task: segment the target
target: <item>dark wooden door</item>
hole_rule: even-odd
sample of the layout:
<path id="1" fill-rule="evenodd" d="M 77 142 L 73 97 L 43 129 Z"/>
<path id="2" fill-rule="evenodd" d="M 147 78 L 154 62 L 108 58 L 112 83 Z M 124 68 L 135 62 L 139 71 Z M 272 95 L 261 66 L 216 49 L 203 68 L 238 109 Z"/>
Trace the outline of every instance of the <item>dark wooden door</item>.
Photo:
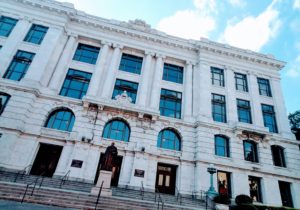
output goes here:
<path id="1" fill-rule="evenodd" d="M 157 170 L 156 187 L 160 193 L 172 194 L 173 196 L 175 193 L 176 175 L 176 169 L 177 167 L 173 165 L 170 165 L 158 163 Z"/>
<path id="2" fill-rule="evenodd" d="M 61 146 L 46 144 L 40 144 L 40 147 L 32 167 L 30 174 L 35 175 L 41 176 L 52 177 L 55 171 L 61 154 L 63 147 Z"/>

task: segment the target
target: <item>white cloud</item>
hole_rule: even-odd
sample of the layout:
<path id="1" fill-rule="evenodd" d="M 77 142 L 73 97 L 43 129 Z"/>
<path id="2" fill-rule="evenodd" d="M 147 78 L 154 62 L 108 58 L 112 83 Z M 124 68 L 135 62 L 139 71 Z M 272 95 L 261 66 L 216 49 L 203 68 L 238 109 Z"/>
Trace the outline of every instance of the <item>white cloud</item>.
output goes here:
<path id="1" fill-rule="evenodd" d="M 293 8 L 296 9 L 300 9 L 300 0 L 294 0 Z"/>
<path id="2" fill-rule="evenodd" d="M 227 23 L 227 26 L 220 40 L 229 44 L 235 46 L 242 48 L 258 51 L 272 38 L 276 36 L 279 28 L 281 24 L 281 22 L 278 17 L 280 13 L 272 7 L 275 0 L 271 5 L 267 7 L 268 8 L 256 17 L 250 16 L 247 17 L 235 24 Z"/>
<path id="3" fill-rule="evenodd" d="M 292 65 L 292 67 L 286 72 L 286 76 L 292 78 L 298 78 L 300 75 L 300 56 L 299 54 Z"/>
<path id="4" fill-rule="evenodd" d="M 188 39 L 200 39 L 200 37 L 208 37 L 210 32 L 215 29 L 215 19 L 211 13 L 216 13 L 216 4 L 215 0 L 193 0 L 194 5 L 196 9 L 192 10 L 185 10 L 177 11 L 174 15 L 161 19 L 157 25 L 157 29 L 165 32 L 168 34 Z"/>
<path id="5" fill-rule="evenodd" d="M 231 5 L 235 7 L 242 7 L 246 6 L 246 2 L 243 0 L 228 0 Z"/>

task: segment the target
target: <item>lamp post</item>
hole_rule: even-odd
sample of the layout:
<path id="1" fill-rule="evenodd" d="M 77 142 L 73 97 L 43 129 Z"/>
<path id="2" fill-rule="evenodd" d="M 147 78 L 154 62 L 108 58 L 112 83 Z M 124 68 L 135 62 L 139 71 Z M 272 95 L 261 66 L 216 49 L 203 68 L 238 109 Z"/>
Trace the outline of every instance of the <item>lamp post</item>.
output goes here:
<path id="1" fill-rule="evenodd" d="M 207 195 L 210 197 L 214 197 L 218 194 L 215 190 L 213 184 L 213 174 L 216 173 L 216 169 L 213 164 L 210 164 L 208 168 L 207 167 L 207 172 L 211 173 L 210 174 L 210 187 L 207 192 Z"/>

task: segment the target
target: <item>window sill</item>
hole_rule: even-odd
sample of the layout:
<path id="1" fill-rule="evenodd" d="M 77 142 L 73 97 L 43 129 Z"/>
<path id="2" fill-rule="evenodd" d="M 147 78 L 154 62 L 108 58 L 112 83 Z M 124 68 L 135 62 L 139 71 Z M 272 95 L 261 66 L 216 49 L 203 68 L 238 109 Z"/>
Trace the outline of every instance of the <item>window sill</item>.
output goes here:
<path id="1" fill-rule="evenodd" d="M 41 134 L 45 136 L 54 137 L 59 139 L 63 139 L 65 140 L 69 139 L 70 135 L 71 137 L 71 132 L 65 131 L 54 129 L 43 127 L 41 129 Z"/>
<path id="2" fill-rule="evenodd" d="M 233 160 L 232 157 L 220 156 L 215 154 L 214 157 L 217 159 L 229 160 L 232 161 Z"/>
<path id="3" fill-rule="evenodd" d="M 176 157 L 181 157 L 182 155 L 182 151 L 178 151 L 174 150 L 161 148 L 157 148 L 158 154 L 161 155 L 166 155 Z"/>

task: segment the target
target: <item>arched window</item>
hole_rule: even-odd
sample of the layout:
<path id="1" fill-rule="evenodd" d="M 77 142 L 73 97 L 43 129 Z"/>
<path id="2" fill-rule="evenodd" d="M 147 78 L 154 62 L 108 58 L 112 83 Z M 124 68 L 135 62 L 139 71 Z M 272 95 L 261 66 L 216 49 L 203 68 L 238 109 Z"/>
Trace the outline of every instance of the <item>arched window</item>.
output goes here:
<path id="1" fill-rule="evenodd" d="M 1 115 L 5 108 L 11 96 L 5 93 L 1 92 L 0 93 L 0 115 Z"/>
<path id="2" fill-rule="evenodd" d="M 215 135 L 215 155 L 226 157 L 230 157 L 229 143 L 229 139 L 227 137 L 220 135 Z"/>
<path id="3" fill-rule="evenodd" d="M 244 156 L 245 160 L 253 162 L 258 162 L 257 146 L 256 143 L 250 140 L 244 140 L 243 144 L 244 146 Z"/>
<path id="4" fill-rule="evenodd" d="M 72 111 L 66 108 L 63 108 L 56 110 L 50 114 L 47 121 L 45 125 L 45 127 L 60 130 L 67 131 L 71 132 L 74 124 L 75 118 L 75 117 Z"/>
<path id="5" fill-rule="evenodd" d="M 159 132 L 157 143 L 157 147 L 174 150 L 180 151 L 181 149 L 181 140 L 179 135 L 174 130 L 170 129 L 165 129 Z"/>
<path id="6" fill-rule="evenodd" d="M 130 129 L 126 122 L 122 121 L 124 120 L 117 119 L 115 120 L 113 120 L 107 123 L 104 128 L 103 135 L 104 138 L 112 139 L 122 141 L 129 142 L 130 133 Z"/>
<path id="7" fill-rule="evenodd" d="M 286 167 L 285 159 L 284 154 L 284 148 L 280 146 L 276 145 L 272 145 L 271 147 L 273 159 L 273 162 L 275 166 L 284 167 Z"/>

